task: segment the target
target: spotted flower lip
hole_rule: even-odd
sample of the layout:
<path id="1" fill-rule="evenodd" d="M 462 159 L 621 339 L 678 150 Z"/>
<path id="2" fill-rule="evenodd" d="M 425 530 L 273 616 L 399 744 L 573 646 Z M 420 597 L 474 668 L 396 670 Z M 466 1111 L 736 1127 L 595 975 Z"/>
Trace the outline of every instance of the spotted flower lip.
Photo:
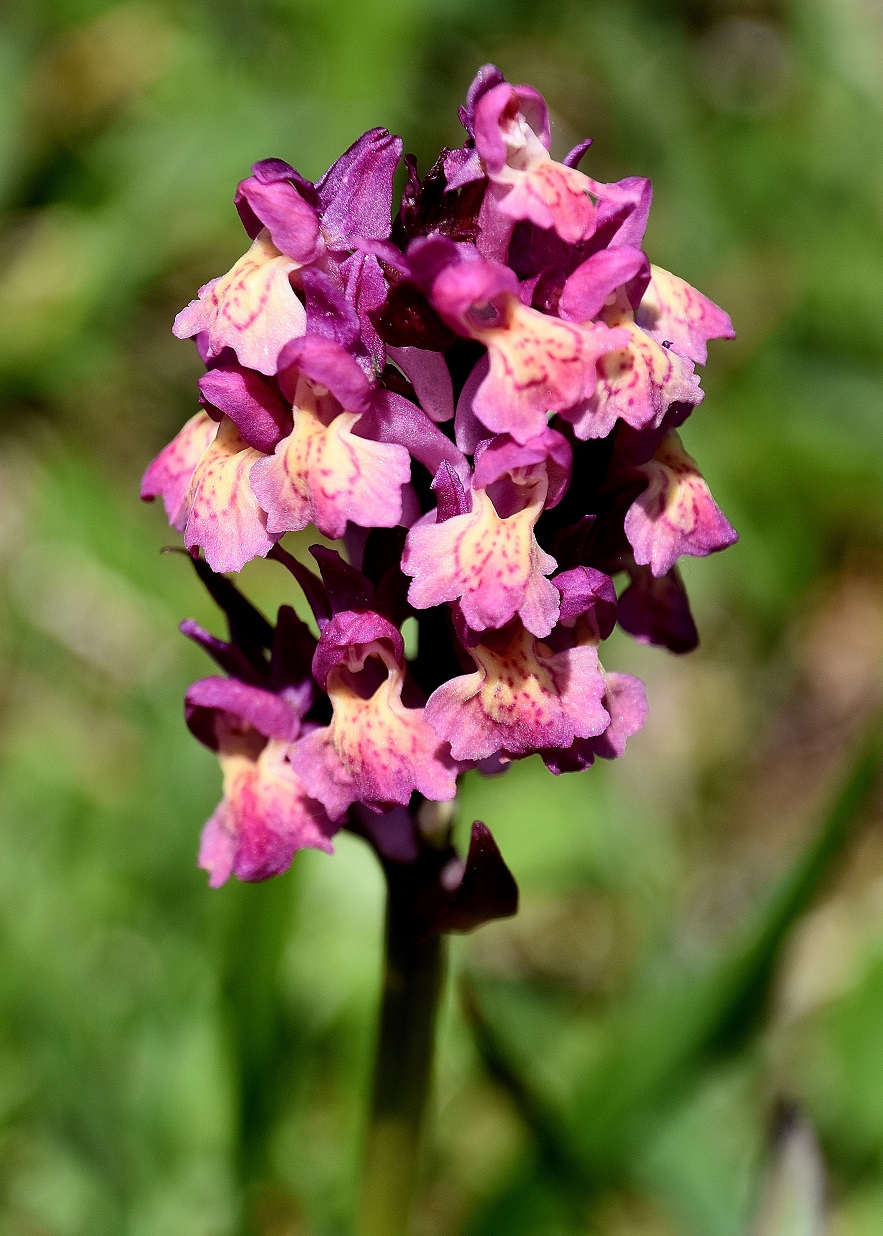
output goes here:
<path id="1" fill-rule="evenodd" d="M 195 468 L 218 433 L 218 424 L 203 410 L 192 416 L 179 433 L 150 464 L 143 477 L 140 496 L 146 500 L 162 497 L 169 523 L 181 532 L 186 525 L 187 516 L 185 502 Z"/>
<path id="2" fill-rule="evenodd" d="M 473 488 L 470 507 L 439 520 L 416 525 L 410 531 L 402 562 L 403 571 L 414 578 L 408 594 L 411 605 L 421 610 L 448 601 L 458 601 L 463 618 L 472 630 L 499 629 L 518 613 L 529 630 L 540 636 L 548 634 L 556 622 L 559 596 L 545 577 L 555 569 L 557 561 L 540 548 L 533 533 L 548 491 L 548 477 L 535 472 L 521 485 L 511 485 L 523 495 L 523 507 L 503 516 L 484 487 Z M 460 490 L 452 502 L 465 507 L 465 494 L 456 475 L 441 469 L 433 487 Z"/>
<path id="3" fill-rule="evenodd" d="M 546 747 L 569 748 L 575 739 L 597 736 L 607 728 L 611 719 L 602 704 L 605 688 L 594 646 L 586 645 L 553 653 L 517 622 L 468 649 L 476 667 L 475 672 L 454 679 L 438 688 L 426 703 L 426 717 L 438 735 L 448 743 L 455 760 L 480 760 L 499 753 L 518 757 Z"/>
<path id="4" fill-rule="evenodd" d="M 278 537 L 268 533 L 266 514 L 260 507 L 249 481 L 250 469 L 262 454 L 244 442 L 232 420 L 224 416 L 214 438 L 195 466 L 179 515 L 186 548 L 192 552 L 202 549 L 210 566 L 217 571 L 238 571 L 252 558 L 265 555 Z"/>
<path id="5" fill-rule="evenodd" d="M 673 431 L 667 435 L 651 460 L 636 469 L 646 477 L 648 484 L 629 509 L 625 519 L 624 529 L 639 565 L 648 565 L 656 578 L 665 575 L 682 555 L 702 557 L 731 545 L 738 539 L 738 535 L 715 502 L 695 462 L 682 447 L 678 434 Z"/>
<path id="6" fill-rule="evenodd" d="M 333 819 L 337 819 L 356 801 L 381 809 L 407 804 L 415 791 L 439 802 L 455 796 L 457 767 L 448 750 L 426 721 L 422 707 L 406 707 L 401 700 L 404 682 L 403 649 L 400 633 L 379 614 L 343 612 L 335 616 L 322 632 L 314 663 L 317 680 L 325 684 L 333 709 L 331 724 L 307 734 L 292 747 L 289 758 L 311 797 L 320 801 Z"/>
<path id="7" fill-rule="evenodd" d="M 209 282 L 199 290 L 199 296 L 177 315 L 173 328 L 175 335 L 181 339 L 200 334 L 205 336 L 204 355 L 207 360 L 218 358 L 225 348 L 231 348 L 241 364 L 266 375 L 275 374 L 278 354 L 290 340 L 305 333 L 306 314 L 291 285 L 290 276 L 301 264 L 275 247 L 267 229 L 263 229 L 254 240 L 248 252 L 238 260 L 227 274 Z"/>
<path id="8" fill-rule="evenodd" d="M 367 377 L 351 355 L 332 340 L 309 335 L 288 345 L 280 358 L 280 386 L 293 402 L 293 422 L 290 434 L 276 442 L 273 456 L 256 460 L 249 474 L 252 491 L 266 515 L 266 527 L 271 536 L 302 529 L 312 523 L 332 539 L 342 536 L 349 521 L 368 527 L 393 527 L 402 517 L 401 487 L 410 480 L 410 454 L 404 445 L 378 442 L 360 435 L 363 414 L 368 408 L 371 390 Z"/>
<path id="9" fill-rule="evenodd" d="M 570 448 L 563 436 L 549 429 L 524 447 L 504 434 L 486 443 L 480 454 L 476 452 L 476 469 L 468 495 L 459 477 L 446 465 L 440 469 L 432 485 L 440 497 L 434 522 L 429 515 L 410 530 L 402 560 L 403 573 L 414 578 L 408 593 L 410 604 L 419 609 L 457 600 L 464 622 L 475 632 L 503 627 L 517 614 L 534 635 L 547 636 L 558 618 L 559 596 L 546 577 L 556 568 L 556 560 L 540 548 L 533 531 L 542 511 L 560 498 L 569 480 Z"/>
<path id="10" fill-rule="evenodd" d="M 662 346 L 668 346 L 682 356 L 698 364 L 705 364 L 707 359 L 707 341 L 714 339 L 731 339 L 736 336 L 729 315 L 684 281 L 657 266 L 651 266 L 649 283 L 636 312 L 636 322 L 647 335 Z"/>
<path id="11" fill-rule="evenodd" d="M 733 337 L 729 315 L 681 278 L 650 263 L 644 241 L 652 198 L 650 180 L 634 175 L 608 184 L 591 178 L 588 138 L 554 159 L 549 108 L 533 86 L 509 84 L 496 65 L 482 67 L 459 110 L 466 137 L 461 149 L 444 151 L 424 176 L 406 154 L 401 202 L 393 204 L 402 140 L 379 127 L 362 134 L 314 184 L 281 158 L 261 159 L 239 183 L 234 203 L 252 246 L 227 273 L 205 285 L 174 322 L 176 335 L 193 339 L 206 370 L 198 383 L 200 409 L 146 469 L 141 496 L 161 499 L 202 581 L 228 617 L 229 639 L 189 621 L 181 627 L 219 667 L 186 695 L 187 725 L 220 760 L 224 798 L 203 831 L 200 861 L 214 887 L 229 879 L 260 880 L 286 869 L 299 848 L 329 849 L 338 828 L 357 833 L 415 889 L 414 931 L 458 930 L 515 908 L 514 882 L 480 826 L 465 864 L 446 842 L 433 850 L 418 827 L 416 802 L 453 800 L 460 773 L 499 774 L 513 761 L 538 754 L 552 773 L 579 772 L 600 759 L 619 758 L 646 718 L 647 699 L 639 679 L 605 666 L 604 643 L 618 626 L 638 641 L 684 653 L 699 641 L 677 562 L 726 548 L 737 536 L 677 435 L 704 400 L 699 375 L 711 340 Z M 286 604 L 271 625 L 226 577 L 260 556 L 283 568 L 313 614 L 309 629 Z M 341 546 L 312 545 L 313 570 L 282 539 L 312 528 Z"/>
<path id="12" fill-rule="evenodd" d="M 224 783 L 224 795 L 222 801 L 203 829 L 198 860 L 199 866 L 208 872 L 210 888 L 220 887 L 233 875 L 245 882 L 262 881 L 287 870 L 298 850 L 311 847 L 333 853 L 331 838 L 337 830 L 319 804 L 309 798 L 287 759 L 287 744 L 271 739 L 258 752 L 240 751 L 223 752 L 220 757 Z"/>

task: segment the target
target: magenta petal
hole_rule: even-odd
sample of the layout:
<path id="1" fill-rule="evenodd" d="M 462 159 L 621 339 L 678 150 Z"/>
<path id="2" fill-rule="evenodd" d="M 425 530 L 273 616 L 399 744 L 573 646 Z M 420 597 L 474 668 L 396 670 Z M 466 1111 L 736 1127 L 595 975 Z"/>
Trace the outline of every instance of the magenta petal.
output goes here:
<path id="1" fill-rule="evenodd" d="M 332 618 L 323 629 L 313 660 L 313 674 L 320 687 L 326 688 L 329 673 L 338 666 L 346 663 L 360 667 L 375 643 L 382 640 L 388 644 L 393 659 L 399 665 L 403 664 L 404 646 L 400 631 L 387 619 L 374 611 L 341 611 Z"/>
<path id="2" fill-rule="evenodd" d="M 314 266 L 306 269 L 301 273 L 299 281 L 302 288 L 306 317 L 306 336 L 320 335 L 333 341 L 346 350 L 354 352 L 358 345 L 360 332 L 359 317 L 341 280 L 341 269 L 332 267 L 331 272 Z"/>
<path id="3" fill-rule="evenodd" d="M 475 337 L 477 331 L 496 324 L 500 312 L 494 309 L 494 299 L 507 295 L 517 296 L 518 282 L 516 275 L 507 267 L 497 262 L 492 262 L 475 253 L 465 260 L 450 262 L 441 269 L 432 281 L 429 295 L 432 305 L 450 326 L 462 334 Z M 416 242 L 409 247 L 409 259 L 417 246 Z M 459 250 L 468 252 L 466 245 Z M 421 257 L 427 250 L 420 250 Z"/>
<path id="4" fill-rule="evenodd" d="M 346 411 L 355 412 L 365 410 L 371 390 L 371 384 L 363 371 L 350 353 L 337 342 L 317 334 L 310 334 L 291 341 L 283 350 L 278 357 L 279 381 L 285 395 L 293 401 L 297 398 L 297 377 L 301 374 L 316 384 L 326 387 Z"/>
<path id="5" fill-rule="evenodd" d="M 399 444 L 434 477 L 442 463 L 448 464 L 462 477 L 468 477 L 468 464 L 463 453 L 422 410 L 401 395 L 380 388 L 374 392 L 370 412 L 360 421 L 359 432 L 379 443 Z"/>
<path id="6" fill-rule="evenodd" d="M 698 645 L 699 639 L 684 586 L 676 567 L 663 577 L 655 579 L 648 568 L 631 568 L 632 582 L 619 599 L 617 618 L 619 625 L 641 643 L 665 647 L 677 654 L 689 653 Z"/>
<path id="7" fill-rule="evenodd" d="M 234 679 L 210 677 L 192 684 L 185 695 L 185 719 L 188 727 L 197 739 L 213 750 L 219 749 L 229 728 L 228 718 L 232 717 L 267 738 L 276 738 L 292 741 L 298 736 L 301 726 L 300 717 L 285 698 L 271 691 Z"/>
<path id="8" fill-rule="evenodd" d="M 434 351 L 412 347 L 387 348 L 390 359 L 397 365 L 412 384 L 422 409 L 431 420 L 437 423 L 444 423 L 454 417 L 453 387 L 449 370 L 442 355 Z"/>
<path id="9" fill-rule="evenodd" d="M 237 843 L 230 805 L 223 799 L 202 830 L 198 859 L 198 866 L 209 874 L 209 886 L 214 889 L 221 887 L 229 878 L 232 873 Z"/>
<path id="10" fill-rule="evenodd" d="M 578 566 L 557 575 L 552 581 L 561 595 L 560 622 L 565 626 L 571 626 L 579 619 L 589 617 L 599 639 L 607 639 L 612 632 L 616 622 L 617 598 L 613 583 L 609 576 L 593 568 Z"/>
<path id="11" fill-rule="evenodd" d="M 474 138 L 474 120 L 476 108 L 482 97 L 497 86 L 505 82 L 504 76 L 500 69 L 495 65 L 489 63 L 482 66 L 477 72 L 468 89 L 464 106 L 459 109 L 459 117 L 470 138 Z"/>
<path id="12" fill-rule="evenodd" d="M 648 178 L 629 177 L 607 187 L 618 191 L 615 197 L 600 197 L 597 210 L 595 239 L 604 239 L 607 244 L 626 245 L 641 249 L 652 200 L 652 184 Z"/>
<path id="13" fill-rule="evenodd" d="M 551 140 L 547 106 L 541 95 L 531 87 L 523 86 L 516 87 L 504 82 L 489 90 L 480 97 L 475 108 L 473 124 L 476 147 L 489 173 L 499 172 L 508 160 L 513 138 L 520 138 L 523 127 L 527 127 L 536 143 L 547 150 Z"/>
<path id="14" fill-rule="evenodd" d="M 623 245 L 604 249 L 588 258 L 567 279 L 560 296 L 559 311 L 561 317 L 574 322 L 589 322 L 601 312 L 609 296 L 632 279 L 643 269 L 648 267 L 647 258 L 640 250 Z"/>
<path id="15" fill-rule="evenodd" d="M 328 170 L 315 185 L 321 207 L 322 225 L 329 247 L 341 250 L 355 248 L 358 241 L 364 239 L 385 240 L 391 233 L 393 179 L 402 153 L 401 139 L 378 127 L 362 135 Z"/>
<path id="16" fill-rule="evenodd" d="M 548 491 L 544 503 L 545 510 L 554 507 L 563 497 L 569 485 L 572 465 L 572 449 L 568 441 L 557 431 L 547 427 L 536 437 L 522 444 L 507 435 L 499 435 L 475 450 L 475 469 L 474 484 L 478 487 L 488 487 L 506 474 L 512 474 L 518 469 L 533 469 L 544 464 L 548 481 Z"/>
<path id="17" fill-rule="evenodd" d="M 439 468 L 431 487 L 437 498 L 436 522 L 442 522 L 472 510 L 472 491 L 465 488 L 460 477 L 448 463 L 443 463 Z M 427 523 L 431 517 L 431 514 L 425 518 Z"/>
<path id="18" fill-rule="evenodd" d="M 346 294 L 351 304 L 355 306 L 360 332 L 360 355 L 367 354 L 367 362 L 374 373 L 381 373 L 385 360 L 385 345 L 376 327 L 374 319 L 385 303 L 388 293 L 387 281 L 377 257 L 373 253 L 357 252 L 350 255 L 341 265 L 340 269 L 346 281 Z"/>
<path id="19" fill-rule="evenodd" d="M 238 187 L 235 201 L 242 214 L 241 203 L 247 203 L 251 212 L 268 230 L 276 249 L 304 265 L 319 255 L 324 247 L 319 233 L 319 223 L 315 209 L 307 203 L 292 184 L 282 179 L 267 183 L 252 176 L 242 181 Z"/>
<path id="20" fill-rule="evenodd" d="M 230 418 L 235 424 L 243 441 L 261 452 L 271 452 L 290 429 L 291 412 L 274 388 L 257 373 L 237 365 L 222 365 L 211 369 L 198 380 L 199 391 L 207 402 Z"/>

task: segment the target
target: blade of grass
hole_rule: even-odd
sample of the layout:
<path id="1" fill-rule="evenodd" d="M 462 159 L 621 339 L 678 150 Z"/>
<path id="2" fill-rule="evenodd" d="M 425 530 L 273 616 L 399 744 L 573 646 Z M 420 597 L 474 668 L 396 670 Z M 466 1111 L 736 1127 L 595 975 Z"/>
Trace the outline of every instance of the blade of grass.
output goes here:
<path id="1" fill-rule="evenodd" d="M 676 985 L 650 995 L 636 995 L 608 1018 L 604 1047 L 588 1070 L 572 1083 L 572 1097 L 565 1110 L 554 1111 L 544 1104 L 496 1024 L 491 1005 L 473 979 L 467 981 L 467 1009 L 478 1049 L 491 1073 L 501 1082 L 533 1135 L 539 1152 L 537 1171 L 575 1180 L 585 1196 L 602 1186 L 628 1178 L 632 1156 L 670 1104 L 685 1094 L 710 1062 L 740 1051 L 762 1026 L 778 958 L 793 926 L 831 874 L 877 785 L 883 754 L 883 730 L 878 724 L 865 736 L 813 838 L 749 924 L 702 974 L 680 974 Z"/>

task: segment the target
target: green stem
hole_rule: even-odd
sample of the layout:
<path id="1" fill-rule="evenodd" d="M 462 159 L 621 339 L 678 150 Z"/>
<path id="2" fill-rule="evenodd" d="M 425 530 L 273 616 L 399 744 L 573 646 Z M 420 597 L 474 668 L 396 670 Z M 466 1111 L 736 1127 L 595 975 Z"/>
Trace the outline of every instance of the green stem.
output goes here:
<path id="1" fill-rule="evenodd" d="M 394 879 L 389 880 L 385 949 L 385 965 L 372 1101 L 365 1152 L 356 1236 L 407 1236 L 411 1207 L 417 1181 L 422 1127 L 430 1084 L 435 1023 L 443 977 L 444 945 L 442 936 L 417 941 Z"/>

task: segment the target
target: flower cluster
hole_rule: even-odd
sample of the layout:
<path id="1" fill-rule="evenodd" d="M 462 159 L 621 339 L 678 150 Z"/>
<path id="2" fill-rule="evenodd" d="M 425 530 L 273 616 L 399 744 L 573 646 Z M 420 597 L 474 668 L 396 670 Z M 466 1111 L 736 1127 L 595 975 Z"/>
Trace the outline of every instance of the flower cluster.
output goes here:
<path id="1" fill-rule="evenodd" d="M 697 374 L 709 339 L 733 336 L 729 317 L 684 281 L 650 264 L 641 247 L 652 194 L 646 178 L 601 184 L 579 169 L 588 141 L 557 162 L 551 156 L 549 115 L 542 96 L 488 66 L 479 72 L 460 111 L 466 143 L 443 154 L 422 181 L 409 155 L 401 204 L 393 217 L 393 179 L 402 156 L 401 140 L 378 128 L 365 134 L 313 185 L 280 159 L 259 162 L 234 199 L 252 246 L 227 274 L 208 283 L 175 320 L 175 335 L 194 338 L 207 372 L 199 379 L 200 410 L 147 469 L 141 496 L 159 496 L 230 624 L 227 642 L 185 623 L 226 674 L 197 682 L 187 694 L 187 724 L 221 759 L 225 797 L 204 830 L 200 861 L 214 884 L 277 874 L 305 845 L 330 850 L 333 834 L 344 825 L 370 835 L 380 852 L 394 858 L 413 844 L 401 811 L 417 795 L 436 802 L 453 799 L 459 773 L 476 766 L 490 773 L 537 752 L 554 773 L 586 769 L 597 757 L 616 758 L 645 719 L 646 701 L 638 679 L 603 669 L 598 648 L 617 623 L 639 640 L 686 652 L 698 638 L 676 564 L 681 555 L 705 556 L 737 539 L 677 432 L 702 397 Z M 274 557 L 298 581 L 314 614 L 318 638 L 284 605 L 273 628 L 223 576 L 258 556 Z M 318 573 L 291 556 L 279 541 L 311 524 L 345 551 L 313 547 Z M 401 624 L 418 619 L 417 651 L 406 658 Z"/>

